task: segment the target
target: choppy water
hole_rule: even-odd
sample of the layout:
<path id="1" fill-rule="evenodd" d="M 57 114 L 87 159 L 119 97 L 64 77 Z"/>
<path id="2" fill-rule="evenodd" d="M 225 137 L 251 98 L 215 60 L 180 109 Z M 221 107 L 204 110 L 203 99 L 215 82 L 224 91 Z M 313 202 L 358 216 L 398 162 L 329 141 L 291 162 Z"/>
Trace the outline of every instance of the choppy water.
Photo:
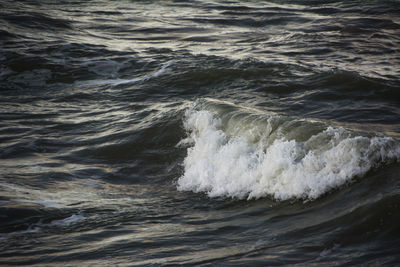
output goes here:
<path id="1" fill-rule="evenodd" d="M 309 265 L 400 264 L 400 1 L 394 1 L 37 1 L 3 1 L 0 6 L 0 263 L 8 265 L 200 265 L 269 265 L 292 264 Z"/>

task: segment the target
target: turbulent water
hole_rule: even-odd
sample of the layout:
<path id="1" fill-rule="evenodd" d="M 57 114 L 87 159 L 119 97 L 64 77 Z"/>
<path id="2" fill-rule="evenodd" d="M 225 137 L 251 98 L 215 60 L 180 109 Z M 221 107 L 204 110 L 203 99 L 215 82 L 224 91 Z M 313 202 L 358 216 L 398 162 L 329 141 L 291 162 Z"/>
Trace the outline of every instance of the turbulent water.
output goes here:
<path id="1" fill-rule="evenodd" d="M 262 265 L 399 265 L 400 259 L 400 1 L 304 1 L 121 1 L 13 1 L 1 0 L 0 8 L 0 265 L 86 265 Z"/>

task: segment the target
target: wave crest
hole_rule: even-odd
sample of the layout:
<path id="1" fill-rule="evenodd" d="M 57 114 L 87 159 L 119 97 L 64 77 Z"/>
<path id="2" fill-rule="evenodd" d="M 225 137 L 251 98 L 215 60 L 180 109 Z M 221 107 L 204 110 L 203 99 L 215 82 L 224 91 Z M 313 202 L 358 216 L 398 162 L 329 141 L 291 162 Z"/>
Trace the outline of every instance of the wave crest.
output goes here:
<path id="1" fill-rule="evenodd" d="M 285 200 L 293 198 L 315 199 L 330 190 L 351 181 L 354 177 L 361 176 L 371 169 L 400 159 L 400 146 L 398 140 L 383 136 L 364 136 L 339 127 L 334 127 L 318 122 L 313 122 L 270 114 L 259 114 L 214 101 L 198 101 L 195 106 L 187 111 L 184 125 L 189 134 L 188 138 L 181 141 L 181 144 L 186 143 L 192 144 L 184 161 L 184 175 L 178 179 L 178 189 L 197 192 L 205 192 L 211 197 L 226 197 L 254 199 L 270 196 L 278 200 Z"/>

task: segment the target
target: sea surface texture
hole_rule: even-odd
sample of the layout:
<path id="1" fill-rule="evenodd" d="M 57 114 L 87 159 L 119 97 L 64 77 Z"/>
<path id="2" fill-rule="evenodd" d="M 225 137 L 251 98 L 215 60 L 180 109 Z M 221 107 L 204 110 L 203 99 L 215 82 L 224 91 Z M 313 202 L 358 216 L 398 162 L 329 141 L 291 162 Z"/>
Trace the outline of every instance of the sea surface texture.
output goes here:
<path id="1" fill-rule="evenodd" d="M 0 265 L 82 266 L 210 265 L 214 266 L 329 265 L 400 266 L 400 2 L 396 0 L 344 1 L 307 0 L 237 1 L 127 1 L 123 0 L 67 1 L 22 1 L 0 0 Z"/>

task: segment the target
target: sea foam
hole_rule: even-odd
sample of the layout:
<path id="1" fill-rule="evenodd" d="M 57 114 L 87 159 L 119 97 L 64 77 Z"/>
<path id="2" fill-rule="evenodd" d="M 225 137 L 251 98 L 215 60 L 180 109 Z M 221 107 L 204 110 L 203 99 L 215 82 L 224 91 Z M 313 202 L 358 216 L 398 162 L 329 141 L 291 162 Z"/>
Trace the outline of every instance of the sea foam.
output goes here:
<path id="1" fill-rule="evenodd" d="M 371 169 L 400 159 L 400 142 L 392 137 L 364 135 L 337 127 L 333 127 L 320 122 L 315 122 L 271 114 L 259 114 L 214 101 L 199 101 L 194 107 L 187 110 L 184 124 L 189 136 L 180 142 L 189 146 L 184 163 L 184 174 L 178 180 L 178 189 L 197 192 L 205 192 L 211 197 L 226 197 L 254 199 L 269 196 L 277 200 L 285 200 L 294 198 L 307 199 L 315 199 L 330 190 L 351 181 L 355 177 L 362 176 Z"/>

